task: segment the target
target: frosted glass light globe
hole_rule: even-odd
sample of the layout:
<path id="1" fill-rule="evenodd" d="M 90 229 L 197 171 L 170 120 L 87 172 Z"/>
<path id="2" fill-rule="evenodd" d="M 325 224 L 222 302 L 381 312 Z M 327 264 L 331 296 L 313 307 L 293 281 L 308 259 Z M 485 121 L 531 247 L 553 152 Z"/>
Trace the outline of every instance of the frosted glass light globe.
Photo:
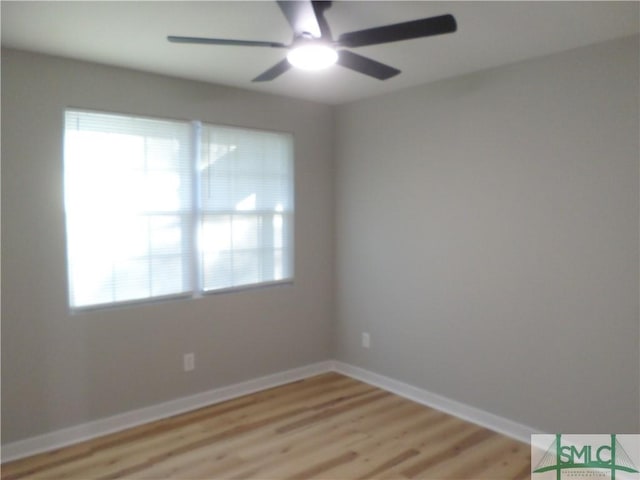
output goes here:
<path id="1" fill-rule="evenodd" d="M 292 66 L 306 70 L 319 70 L 327 67 L 335 63 L 338 59 L 338 55 L 336 51 L 328 46 L 317 44 L 310 44 L 297 47 L 289 51 L 287 55 L 287 59 Z"/>

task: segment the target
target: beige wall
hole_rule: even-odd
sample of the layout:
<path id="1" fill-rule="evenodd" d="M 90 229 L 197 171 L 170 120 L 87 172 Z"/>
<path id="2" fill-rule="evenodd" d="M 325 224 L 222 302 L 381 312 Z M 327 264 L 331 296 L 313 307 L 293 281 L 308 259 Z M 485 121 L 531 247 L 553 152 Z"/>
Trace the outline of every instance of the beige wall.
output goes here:
<path id="1" fill-rule="evenodd" d="M 313 103 L 4 49 L 2 53 L 2 442 L 6 443 L 95 419 L 329 358 L 333 300 L 333 195 L 332 112 L 329 106 Z M 63 111 L 68 106 L 162 117 L 188 119 L 292 132 L 295 136 L 296 200 L 296 234 L 295 283 L 291 285 L 141 306 L 70 315 L 67 306 L 62 179 Z M 196 352 L 196 371 L 186 374 L 182 372 L 182 354 Z"/>
<path id="2" fill-rule="evenodd" d="M 337 293 L 336 358 L 547 432 L 640 432 L 639 283 L 639 49 L 637 36 L 460 77 L 345 105 L 337 109 L 336 183 L 337 205 Z M 371 349 L 360 347 L 361 332 L 371 333 Z"/>

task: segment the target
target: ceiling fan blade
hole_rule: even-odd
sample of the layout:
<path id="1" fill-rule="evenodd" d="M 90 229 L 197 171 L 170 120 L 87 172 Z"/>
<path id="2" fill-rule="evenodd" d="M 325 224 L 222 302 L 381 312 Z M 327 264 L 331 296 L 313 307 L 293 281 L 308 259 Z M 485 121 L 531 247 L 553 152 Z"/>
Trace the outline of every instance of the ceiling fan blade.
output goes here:
<path id="1" fill-rule="evenodd" d="M 260 82 L 273 80 L 290 69 L 291 65 L 286 58 L 281 61 L 252 80 L 254 82 Z"/>
<path id="2" fill-rule="evenodd" d="M 344 67 L 375 78 L 381 80 L 385 80 L 398 74 L 402 71 L 371 59 L 354 53 L 347 50 L 340 50 L 338 53 L 338 59 L 336 63 Z"/>
<path id="3" fill-rule="evenodd" d="M 168 36 L 167 40 L 174 43 L 201 44 L 223 45 L 232 46 L 256 46 L 261 47 L 284 48 L 288 48 L 288 45 L 279 42 L 259 41 L 225 39 L 210 38 L 192 37 L 172 36 Z"/>
<path id="4" fill-rule="evenodd" d="M 278 0 L 277 2 L 280 8 L 296 35 L 299 35 L 305 32 L 310 34 L 315 38 L 320 38 L 322 34 L 312 2 L 308 0 Z"/>
<path id="5" fill-rule="evenodd" d="M 332 41 L 332 37 L 329 25 L 324 16 L 324 11 L 330 8 L 333 2 L 329 0 L 312 0 L 312 4 L 316 19 L 320 28 L 321 36 L 324 40 Z"/>
<path id="6" fill-rule="evenodd" d="M 341 46 L 350 47 L 358 47 L 424 37 L 454 32 L 457 28 L 456 20 L 451 14 L 444 15 L 427 18 L 357 31 L 345 33 L 338 38 L 338 42 Z"/>

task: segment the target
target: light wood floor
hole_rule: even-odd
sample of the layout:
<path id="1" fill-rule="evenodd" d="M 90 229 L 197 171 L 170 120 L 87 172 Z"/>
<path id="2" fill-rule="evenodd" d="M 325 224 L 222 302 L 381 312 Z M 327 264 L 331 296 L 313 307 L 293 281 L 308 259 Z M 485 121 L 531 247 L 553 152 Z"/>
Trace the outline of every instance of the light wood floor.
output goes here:
<path id="1" fill-rule="evenodd" d="M 530 479 L 530 451 L 527 445 L 339 374 L 328 373 L 68 447 L 5 464 L 2 468 L 2 480 L 19 479 L 110 479 L 125 478 L 148 479 L 372 479 Z"/>

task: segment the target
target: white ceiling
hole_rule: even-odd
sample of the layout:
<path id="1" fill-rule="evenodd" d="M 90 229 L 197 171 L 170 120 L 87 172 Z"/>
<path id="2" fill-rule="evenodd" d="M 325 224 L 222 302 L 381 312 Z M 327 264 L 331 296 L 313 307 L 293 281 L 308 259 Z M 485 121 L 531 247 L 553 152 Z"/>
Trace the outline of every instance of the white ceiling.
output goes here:
<path id="1" fill-rule="evenodd" d="M 354 49 L 358 53 L 400 69 L 403 73 L 391 79 L 380 81 L 337 66 L 315 73 L 292 70 L 271 82 L 253 84 L 250 80 L 285 57 L 285 50 L 254 47 L 173 44 L 166 41 L 166 35 L 193 36 L 291 42 L 292 32 L 276 3 L 271 1 L 104 1 L 3 1 L 1 5 L 3 46 L 35 51 L 208 82 L 336 104 L 500 65 L 638 33 L 640 2 L 524 2 L 336 1 L 326 13 L 334 38 L 345 32 L 449 13 L 457 17 L 458 31 L 452 34 Z"/>

